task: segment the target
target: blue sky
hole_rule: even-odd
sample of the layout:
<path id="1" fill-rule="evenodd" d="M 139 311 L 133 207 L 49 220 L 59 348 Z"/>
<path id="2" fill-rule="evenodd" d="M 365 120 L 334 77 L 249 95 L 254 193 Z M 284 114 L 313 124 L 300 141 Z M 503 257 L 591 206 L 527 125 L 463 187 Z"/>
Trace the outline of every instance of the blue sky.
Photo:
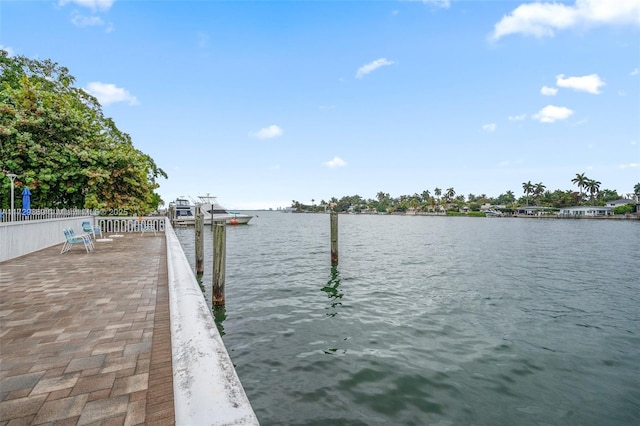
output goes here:
<path id="1" fill-rule="evenodd" d="M 52 60 L 69 69 L 77 84 L 99 98 L 104 112 L 170 175 L 160 181 L 159 193 L 167 203 L 181 195 L 215 194 L 228 208 L 274 208 L 355 194 L 372 199 L 380 190 L 396 196 L 453 187 L 456 193 L 496 196 L 510 190 L 520 197 L 523 182 L 543 183 L 550 190 L 578 189 L 570 181 L 579 172 L 602 183 L 601 187 L 628 194 L 640 180 L 640 0 L 585 0 L 558 2 L 502 1 L 153 1 L 104 0 L 9 1 L 0 2 L 0 46 L 12 54 Z"/>

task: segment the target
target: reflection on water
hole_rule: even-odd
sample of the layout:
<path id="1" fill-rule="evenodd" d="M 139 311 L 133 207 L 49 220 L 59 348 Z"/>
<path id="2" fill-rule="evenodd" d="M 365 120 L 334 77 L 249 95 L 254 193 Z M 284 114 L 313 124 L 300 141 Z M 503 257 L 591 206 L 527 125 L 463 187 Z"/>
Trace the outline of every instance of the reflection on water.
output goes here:
<path id="1" fill-rule="evenodd" d="M 340 290 L 340 274 L 337 267 L 332 265 L 329 278 L 326 285 L 321 288 L 321 291 L 326 293 L 330 303 L 329 305 L 324 308 L 330 311 L 325 313 L 326 317 L 333 318 L 338 314 L 338 307 L 342 305 L 342 299 L 345 293 Z M 331 347 L 322 351 L 326 354 L 332 355 L 337 353 L 346 354 L 346 348 L 339 351 L 339 347 Z M 346 341 L 346 337 L 341 340 Z M 328 326 L 331 330 L 331 325 Z"/>
<path id="2" fill-rule="evenodd" d="M 225 332 L 223 324 L 227 318 L 226 307 L 224 306 L 214 306 L 212 312 L 213 310 L 213 317 L 219 332 L 221 336 L 225 336 Z"/>
<path id="3" fill-rule="evenodd" d="M 341 300 L 344 295 L 344 293 L 340 291 L 340 274 L 337 268 L 337 266 L 333 266 L 331 269 L 330 277 L 326 285 L 321 288 L 321 291 L 326 292 L 328 297 L 331 301 L 330 307 L 326 308 L 332 310 L 325 315 L 331 317 L 335 317 L 338 313 L 336 307 L 342 304 L 340 300 Z"/>

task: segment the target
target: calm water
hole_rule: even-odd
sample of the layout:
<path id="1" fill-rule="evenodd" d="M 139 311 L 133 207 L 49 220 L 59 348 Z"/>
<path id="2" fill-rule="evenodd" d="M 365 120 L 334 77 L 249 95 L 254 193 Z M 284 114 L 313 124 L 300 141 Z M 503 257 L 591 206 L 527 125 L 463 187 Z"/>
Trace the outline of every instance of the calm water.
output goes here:
<path id="1" fill-rule="evenodd" d="M 254 410 L 263 425 L 461 425 L 623 425 L 640 424 L 640 221 L 622 221 L 376 216 L 339 216 L 340 267 L 333 271 L 330 266 L 329 215 L 259 212 L 248 226 L 227 227 L 226 311 L 217 313 L 224 340 Z M 194 264 L 194 231 L 190 228 L 176 230 L 189 260 Z M 207 226 L 205 286 L 209 301 L 211 284 L 211 234 Z"/>

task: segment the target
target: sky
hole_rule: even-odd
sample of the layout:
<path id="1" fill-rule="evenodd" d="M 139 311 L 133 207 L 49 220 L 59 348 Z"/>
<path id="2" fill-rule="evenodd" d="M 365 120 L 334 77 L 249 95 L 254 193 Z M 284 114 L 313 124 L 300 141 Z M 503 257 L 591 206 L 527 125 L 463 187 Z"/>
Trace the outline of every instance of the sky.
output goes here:
<path id="1" fill-rule="evenodd" d="M 451 188 L 458 194 L 497 196 L 509 190 L 522 197 L 524 182 L 543 183 L 548 190 L 578 190 L 571 180 L 579 173 L 601 182 L 601 188 L 629 194 L 640 180 L 640 0 L 582 0 L 555 2 L 454 0 L 408 1 L 371 1 L 58 0 L 3 0 L 0 4 L 0 48 L 33 59 L 49 59 L 68 68 L 79 86 L 95 96 L 120 130 L 129 134 L 136 148 L 151 156 L 169 177 L 160 179 L 159 193 L 166 204 L 180 196 L 215 195 L 224 206 L 236 209 L 286 208 L 295 200 L 305 204 L 351 195 L 373 198 L 382 191 L 394 197 Z"/>

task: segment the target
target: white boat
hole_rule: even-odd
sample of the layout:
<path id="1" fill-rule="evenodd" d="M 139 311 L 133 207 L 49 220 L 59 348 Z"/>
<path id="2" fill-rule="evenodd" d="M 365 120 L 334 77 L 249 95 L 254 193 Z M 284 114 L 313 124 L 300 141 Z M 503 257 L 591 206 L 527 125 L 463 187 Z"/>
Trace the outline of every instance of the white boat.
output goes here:
<path id="1" fill-rule="evenodd" d="M 178 197 L 174 202 L 170 202 L 169 206 L 170 218 L 174 225 L 193 225 L 195 222 L 195 207 L 189 200 L 184 197 Z"/>
<path id="2" fill-rule="evenodd" d="M 251 220 L 253 216 L 229 211 L 217 202 L 217 197 L 207 194 L 203 196 L 198 196 L 199 200 L 196 205 L 199 206 L 204 216 L 204 224 L 210 224 L 215 221 L 220 221 L 225 220 L 226 223 L 230 225 L 246 224 Z"/>
<path id="3" fill-rule="evenodd" d="M 502 213 L 498 211 L 492 210 L 487 210 L 483 213 L 485 213 L 486 217 L 498 217 L 502 216 Z"/>
<path id="4" fill-rule="evenodd" d="M 252 218 L 252 216 L 235 212 L 230 212 L 218 203 L 216 197 L 208 194 L 198 197 L 200 201 L 194 203 L 184 197 L 178 197 L 175 201 L 170 203 L 169 210 L 171 213 L 171 220 L 174 225 L 195 225 L 196 208 L 199 206 L 203 214 L 204 224 L 209 225 L 214 221 L 220 221 L 224 220 L 228 225 L 247 224 Z"/>

